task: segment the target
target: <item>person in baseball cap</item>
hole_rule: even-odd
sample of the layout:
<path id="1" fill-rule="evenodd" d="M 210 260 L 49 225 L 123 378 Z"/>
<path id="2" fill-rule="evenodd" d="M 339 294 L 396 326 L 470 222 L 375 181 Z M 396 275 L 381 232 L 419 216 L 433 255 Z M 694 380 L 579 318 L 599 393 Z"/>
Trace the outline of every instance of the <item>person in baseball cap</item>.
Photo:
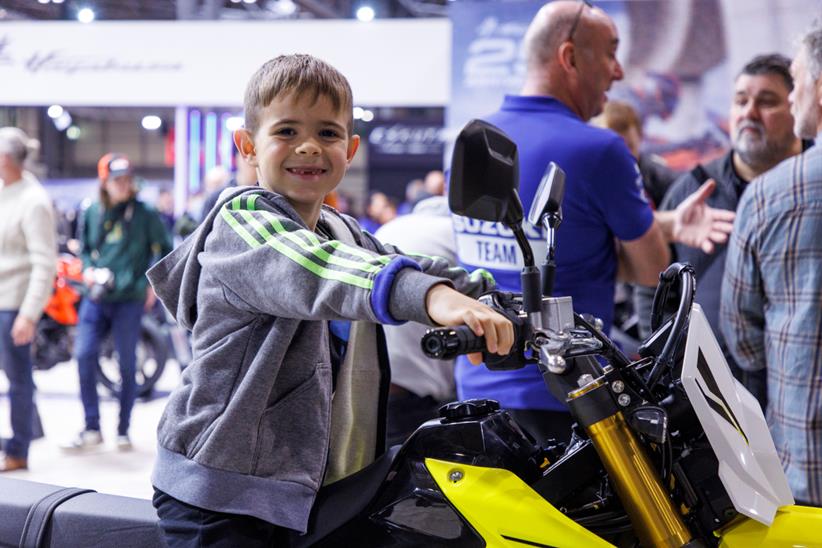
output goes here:
<path id="1" fill-rule="evenodd" d="M 98 165 L 98 177 L 100 181 L 100 200 L 107 209 L 118 204 L 127 202 L 136 196 L 136 189 L 134 183 L 132 164 L 126 155 L 117 153 L 109 153 L 100 158 Z"/>
<path id="2" fill-rule="evenodd" d="M 171 239 L 156 210 L 138 199 L 132 164 L 124 154 L 109 153 L 98 161 L 99 198 L 85 210 L 81 223 L 81 254 L 86 297 L 81 301 L 74 351 L 79 370 L 81 399 L 85 417 L 84 429 L 61 447 L 68 451 L 82 451 L 102 445 L 99 403 L 96 389 L 98 361 L 102 334 L 110 331 L 117 352 L 122 382 L 119 396 L 120 412 L 116 442 L 118 449 L 127 450 L 132 447 L 128 434 L 131 413 L 136 395 L 136 351 L 143 311 L 153 308 L 155 297 L 144 276 L 148 267 L 171 250 Z"/>

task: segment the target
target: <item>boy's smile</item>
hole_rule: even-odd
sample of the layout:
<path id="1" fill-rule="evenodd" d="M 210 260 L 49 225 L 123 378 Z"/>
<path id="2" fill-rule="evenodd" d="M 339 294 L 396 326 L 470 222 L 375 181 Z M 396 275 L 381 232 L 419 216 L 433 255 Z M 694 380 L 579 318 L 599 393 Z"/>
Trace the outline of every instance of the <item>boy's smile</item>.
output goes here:
<path id="1" fill-rule="evenodd" d="M 349 136 L 347 128 L 350 122 L 351 113 L 334 107 L 332 102 L 326 96 L 320 95 L 315 102 L 311 93 L 300 95 L 289 93 L 273 99 L 261 112 L 259 128 L 252 136 L 244 129 L 237 145 L 244 157 L 255 167 L 261 186 L 285 196 L 294 207 L 309 227 L 313 229 L 319 216 L 320 207 L 326 195 L 338 186 L 359 144 L 359 136 Z"/>

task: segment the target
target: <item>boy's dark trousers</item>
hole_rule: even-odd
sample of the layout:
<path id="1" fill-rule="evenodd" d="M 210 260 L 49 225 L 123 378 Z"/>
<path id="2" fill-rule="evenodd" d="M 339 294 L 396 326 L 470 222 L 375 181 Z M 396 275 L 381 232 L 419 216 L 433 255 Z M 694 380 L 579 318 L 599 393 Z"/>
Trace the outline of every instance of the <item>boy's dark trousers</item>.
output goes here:
<path id="1" fill-rule="evenodd" d="M 182 502 L 155 488 L 155 492 L 152 502 L 157 511 L 165 540 L 169 548 L 198 548 L 203 547 L 226 548 L 252 548 L 257 547 L 276 548 L 287 547 L 289 530 L 250 516 L 215 512 L 196 507 Z"/>

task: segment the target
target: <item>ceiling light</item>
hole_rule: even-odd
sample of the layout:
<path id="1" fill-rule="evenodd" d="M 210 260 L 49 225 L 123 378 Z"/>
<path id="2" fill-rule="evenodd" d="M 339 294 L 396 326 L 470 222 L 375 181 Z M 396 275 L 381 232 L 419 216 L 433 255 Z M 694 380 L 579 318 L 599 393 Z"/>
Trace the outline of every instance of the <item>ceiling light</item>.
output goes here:
<path id="1" fill-rule="evenodd" d="M 256 2 L 256 0 L 243 0 L 244 3 L 248 4 L 252 4 Z"/>
<path id="2" fill-rule="evenodd" d="M 365 122 L 369 122 L 373 120 L 374 118 L 374 114 L 372 111 L 368 110 L 364 110 L 363 114 L 362 115 L 362 120 Z"/>
<path id="3" fill-rule="evenodd" d="M 62 106 L 58 105 L 51 105 L 47 111 L 48 116 L 53 119 L 59 118 L 63 114 L 64 110 Z"/>
<path id="4" fill-rule="evenodd" d="M 72 125 L 66 131 L 66 135 L 69 140 L 78 140 L 81 135 L 81 131 L 79 127 Z"/>
<path id="5" fill-rule="evenodd" d="M 356 15 L 357 19 L 363 22 L 368 22 L 373 20 L 375 16 L 375 11 L 371 6 L 365 5 L 357 8 Z"/>
<path id="6" fill-rule="evenodd" d="M 276 0 L 273 5 L 272 8 L 275 12 L 283 16 L 289 16 L 295 13 L 297 9 L 297 5 L 291 0 Z"/>
<path id="7" fill-rule="evenodd" d="M 72 117 L 67 111 L 63 111 L 57 118 L 53 119 L 53 122 L 58 131 L 63 131 L 67 129 L 71 125 L 72 121 Z"/>
<path id="8" fill-rule="evenodd" d="M 141 124 L 143 128 L 147 130 L 156 130 L 160 128 L 162 124 L 162 121 L 160 117 L 155 115 L 147 115 L 142 118 Z"/>
<path id="9" fill-rule="evenodd" d="M 365 110 L 361 107 L 354 107 L 353 110 L 353 118 L 356 120 L 362 119 L 363 114 Z"/>
<path id="10" fill-rule="evenodd" d="M 39 3 L 44 4 L 48 4 L 50 0 L 38 0 Z"/>
<path id="11" fill-rule="evenodd" d="M 86 7 L 79 10 L 77 14 L 77 19 L 82 23 L 89 23 L 95 20 L 95 12 L 90 8 Z"/>
<path id="12" fill-rule="evenodd" d="M 52 0 L 53 3 L 57 4 L 61 4 L 65 1 L 63 0 Z"/>

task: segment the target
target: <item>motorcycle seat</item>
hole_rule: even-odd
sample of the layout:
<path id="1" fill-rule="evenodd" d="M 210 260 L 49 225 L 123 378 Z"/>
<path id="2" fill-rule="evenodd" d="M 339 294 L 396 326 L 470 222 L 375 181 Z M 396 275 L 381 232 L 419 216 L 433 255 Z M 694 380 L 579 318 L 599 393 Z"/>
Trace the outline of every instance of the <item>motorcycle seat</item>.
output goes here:
<path id="1" fill-rule="evenodd" d="M 354 474 L 320 489 L 316 498 L 309 522 L 308 530 L 306 535 L 292 534 L 290 541 L 291 548 L 299 548 L 311 546 L 353 519 L 364 510 L 374 498 L 389 472 L 401 446 L 397 445 L 390 448 L 375 461 L 365 468 Z"/>

